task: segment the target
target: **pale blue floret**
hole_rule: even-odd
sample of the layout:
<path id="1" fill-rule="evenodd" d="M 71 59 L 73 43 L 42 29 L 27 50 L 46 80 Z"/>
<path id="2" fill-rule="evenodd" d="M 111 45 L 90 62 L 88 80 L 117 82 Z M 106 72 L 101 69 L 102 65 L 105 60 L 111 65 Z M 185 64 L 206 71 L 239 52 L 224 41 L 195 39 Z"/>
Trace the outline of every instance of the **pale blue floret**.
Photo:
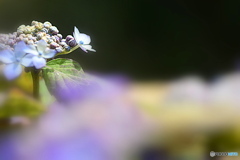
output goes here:
<path id="1" fill-rule="evenodd" d="M 31 45 L 27 48 L 26 47 L 25 52 L 31 54 L 32 56 L 32 60 L 33 64 L 35 67 L 35 68 L 39 69 L 44 67 L 45 65 L 46 67 L 46 59 L 53 58 L 55 56 L 56 52 L 55 50 L 51 49 L 50 50 L 47 46 L 47 42 L 43 40 L 41 40 L 38 42 L 36 47 Z"/>
<path id="2" fill-rule="evenodd" d="M 32 56 L 31 55 L 27 55 L 24 51 L 27 47 L 26 43 L 22 41 L 15 46 L 14 51 L 8 49 L 0 52 L 0 61 L 4 63 L 5 65 L 3 72 L 5 76 L 8 80 L 12 80 L 21 75 L 22 69 L 21 65 L 26 66 L 24 67 L 29 67 L 33 66 L 32 60 Z"/>
<path id="3" fill-rule="evenodd" d="M 96 52 L 96 50 L 92 49 L 92 47 L 93 46 L 89 45 L 91 41 L 90 36 L 87 35 L 79 32 L 79 31 L 75 26 L 74 29 L 73 35 L 75 39 L 79 46 L 83 51 L 88 52 L 88 50 L 91 51 Z"/>

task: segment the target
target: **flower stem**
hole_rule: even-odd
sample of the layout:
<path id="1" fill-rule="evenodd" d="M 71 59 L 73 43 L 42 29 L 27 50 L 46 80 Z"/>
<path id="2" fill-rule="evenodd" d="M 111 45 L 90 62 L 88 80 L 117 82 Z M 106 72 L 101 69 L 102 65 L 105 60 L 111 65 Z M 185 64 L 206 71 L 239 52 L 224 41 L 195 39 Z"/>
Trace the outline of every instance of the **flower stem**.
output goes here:
<path id="1" fill-rule="evenodd" d="M 77 45 L 70 50 L 71 51 L 66 51 L 66 50 L 62 52 L 57 54 L 56 56 L 66 54 L 68 54 L 79 48 L 79 45 Z"/>
<path id="2" fill-rule="evenodd" d="M 40 70 L 34 68 L 31 72 L 32 76 L 33 84 L 33 97 L 38 100 L 40 100 L 39 87 L 39 76 Z"/>

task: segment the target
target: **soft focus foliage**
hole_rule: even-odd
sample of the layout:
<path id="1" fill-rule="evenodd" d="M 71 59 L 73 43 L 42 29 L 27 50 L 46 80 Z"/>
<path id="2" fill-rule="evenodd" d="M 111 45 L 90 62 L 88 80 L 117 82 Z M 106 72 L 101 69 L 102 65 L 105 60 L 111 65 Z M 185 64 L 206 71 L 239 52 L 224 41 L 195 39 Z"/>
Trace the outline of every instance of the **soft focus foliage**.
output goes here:
<path id="1" fill-rule="evenodd" d="M 19 117 L 11 118 L 12 122 L 19 124 L 28 124 L 25 131 L 8 137 L 3 145 L 10 146 L 4 151 L 11 153 L 17 157 L 9 160 L 76 160 L 80 159 L 91 160 L 144 160 L 161 159 L 168 160 L 172 159 L 201 160 L 209 156 L 209 152 L 213 150 L 221 152 L 240 151 L 239 104 L 236 103 L 237 97 L 233 97 L 222 103 L 222 93 L 218 99 L 219 93 L 214 91 L 228 88 L 228 92 L 225 92 L 226 96 L 230 94 L 235 95 L 235 89 L 239 84 L 238 78 L 240 74 L 233 74 L 225 76 L 214 83 L 207 83 L 198 77 L 188 77 L 170 82 L 135 83 L 122 78 L 103 78 L 98 76 L 88 75 L 87 77 L 95 82 L 94 87 L 90 86 L 81 91 L 86 93 L 82 96 L 83 93 L 79 95 L 75 91 L 63 94 L 66 99 L 71 99 L 70 103 L 55 102 L 50 104 L 48 108 L 36 123 Z M 49 97 L 45 90 L 43 96 Z M 34 126 L 29 125 L 30 121 Z M 4 153 L 0 151 L 0 156 Z"/>
<path id="2" fill-rule="evenodd" d="M 7 118 L 17 116 L 36 117 L 43 113 L 45 111 L 44 107 L 40 103 L 18 90 L 11 90 L 8 94 L 8 95 L 4 101 L 1 105 L 0 110 L 0 118 Z"/>
<path id="3" fill-rule="evenodd" d="M 19 78 L 12 82 L 11 83 L 7 81 L 2 77 L 1 84 L 1 90 L 0 95 L 1 99 L 0 108 L 0 119 L 3 118 L 10 118 L 16 116 L 25 116 L 30 118 L 37 117 L 42 114 L 45 110 L 45 106 L 43 104 L 36 100 L 32 98 L 31 93 L 32 95 L 32 79 L 30 73 L 23 73 Z"/>
<path id="4" fill-rule="evenodd" d="M 85 77 L 84 73 L 80 65 L 76 62 L 70 59 L 69 59 L 57 58 L 59 59 L 55 59 L 48 62 L 47 65 L 43 70 L 43 77 L 48 88 L 50 92 L 61 100 L 58 96 L 63 93 L 65 96 L 72 93 L 74 88 L 79 88 L 80 90 L 80 85 L 82 85 L 84 81 L 83 81 Z"/>

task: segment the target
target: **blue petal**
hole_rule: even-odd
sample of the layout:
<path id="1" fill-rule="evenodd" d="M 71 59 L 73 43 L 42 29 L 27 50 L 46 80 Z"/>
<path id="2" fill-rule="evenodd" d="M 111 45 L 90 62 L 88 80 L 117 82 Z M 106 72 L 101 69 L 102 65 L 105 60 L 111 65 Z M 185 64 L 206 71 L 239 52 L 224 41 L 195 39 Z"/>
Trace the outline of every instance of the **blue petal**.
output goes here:
<path id="1" fill-rule="evenodd" d="M 24 48 L 24 52 L 27 53 L 37 56 L 39 54 L 35 46 L 33 45 L 28 45 Z"/>
<path id="2" fill-rule="evenodd" d="M 46 61 L 43 57 L 35 56 L 34 56 L 32 60 L 33 60 L 33 62 L 34 66 L 38 69 L 43 68 L 45 65 L 46 67 Z"/>
<path id="3" fill-rule="evenodd" d="M 18 75 L 19 77 L 22 71 L 22 68 L 20 64 L 18 63 L 10 63 L 12 64 L 7 64 L 4 69 L 4 73 L 5 77 L 9 80 L 12 80 L 18 77 Z"/>
<path id="4" fill-rule="evenodd" d="M 22 42 L 18 42 L 15 47 L 14 49 L 15 57 L 17 58 L 21 58 L 26 54 L 25 49 L 27 46 L 24 41 L 20 41 Z"/>
<path id="5" fill-rule="evenodd" d="M 12 63 L 16 61 L 15 56 L 14 58 L 14 53 L 10 50 L 4 50 L 0 52 L 0 61 L 2 61 L 4 63 Z"/>
<path id="6" fill-rule="evenodd" d="M 35 55 L 29 54 L 28 54 L 24 56 L 21 61 L 21 64 L 26 67 L 30 67 L 35 66 L 33 64 L 33 60 L 32 60 L 34 56 Z"/>
<path id="7" fill-rule="evenodd" d="M 55 56 L 56 52 L 55 50 L 51 49 L 46 49 L 45 52 L 44 51 L 42 57 L 49 59 L 47 58 L 53 58 Z"/>
<path id="8" fill-rule="evenodd" d="M 42 53 L 46 50 L 47 46 L 47 42 L 44 40 L 40 40 L 37 44 L 37 46 L 38 52 Z"/>

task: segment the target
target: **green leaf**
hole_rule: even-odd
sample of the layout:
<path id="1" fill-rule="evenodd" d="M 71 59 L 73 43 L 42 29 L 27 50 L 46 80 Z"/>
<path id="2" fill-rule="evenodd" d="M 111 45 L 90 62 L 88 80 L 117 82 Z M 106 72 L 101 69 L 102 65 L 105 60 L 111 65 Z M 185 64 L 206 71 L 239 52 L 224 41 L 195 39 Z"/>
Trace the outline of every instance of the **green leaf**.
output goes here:
<path id="1" fill-rule="evenodd" d="M 12 89 L 7 95 L 4 101 L 0 106 L 0 119 L 4 118 L 8 118 L 14 116 L 21 116 L 32 117 L 36 117 L 40 115 L 44 112 L 45 112 L 45 108 L 40 102 L 33 99 L 20 90 L 16 89 Z M 2 96 L 1 98 L 3 98 Z"/>
<path id="2" fill-rule="evenodd" d="M 48 106 L 52 104 L 56 99 L 50 94 L 45 82 L 42 78 L 39 83 L 41 83 L 38 85 L 40 85 L 39 89 L 41 100 L 42 103 L 46 106 Z"/>
<path id="3" fill-rule="evenodd" d="M 54 95 L 57 99 L 56 94 L 59 92 L 65 92 L 69 91 L 69 89 L 73 87 L 77 87 L 83 84 L 85 76 L 83 71 L 81 67 L 77 62 L 70 59 L 57 58 L 59 59 L 55 59 L 48 62 L 46 67 L 43 68 L 43 77 L 45 81 L 47 87 L 50 93 Z"/>

